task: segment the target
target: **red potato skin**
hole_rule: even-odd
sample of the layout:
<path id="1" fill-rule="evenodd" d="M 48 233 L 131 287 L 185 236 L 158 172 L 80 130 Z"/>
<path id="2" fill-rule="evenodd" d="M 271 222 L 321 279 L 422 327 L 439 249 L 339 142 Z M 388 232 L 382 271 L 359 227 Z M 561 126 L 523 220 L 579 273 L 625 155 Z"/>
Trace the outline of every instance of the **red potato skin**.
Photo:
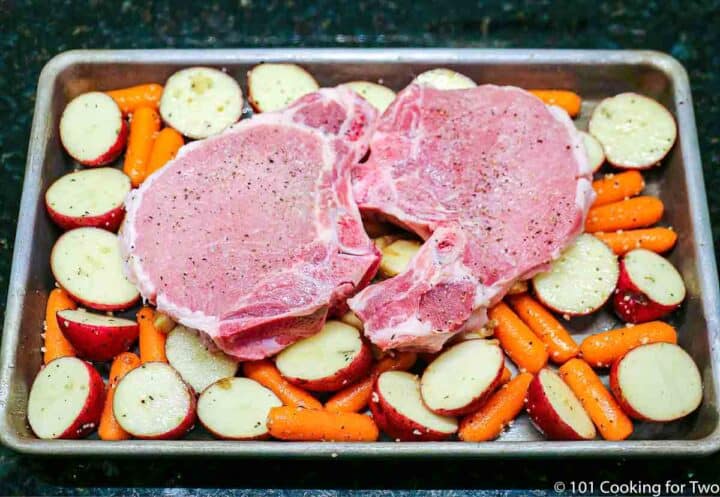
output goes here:
<path id="1" fill-rule="evenodd" d="M 440 432 L 433 430 L 429 430 L 425 427 L 406 417 L 384 399 L 379 391 L 378 384 L 378 379 L 376 378 L 374 383 L 373 392 L 369 405 L 373 418 L 380 430 L 397 441 L 441 441 L 449 439 L 453 434 Z"/>
<path id="2" fill-rule="evenodd" d="M 46 209 L 52 221 L 65 231 L 81 227 L 94 227 L 104 229 L 111 232 L 117 232 L 124 218 L 125 213 L 124 206 L 121 205 L 103 214 L 96 216 L 77 217 L 65 215 L 51 208 L 46 201 Z"/>
<path id="3" fill-rule="evenodd" d="M 283 375 L 288 381 L 306 390 L 317 392 L 330 392 L 339 390 L 351 384 L 367 375 L 371 368 L 374 360 L 372 351 L 369 345 L 364 340 L 358 355 L 352 362 L 328 377 L 311 380 L 299 378 L 290 377 Z"/>
<path id="4" fill-rule="evenodd" d="M 104 153 L 95 159 L 82 161 L 73 156 L 74 159 L 81 164 L 90 167 L 97 167 L 106 165 L 117 159 L 124 149 L 127 143 L 127 139 L 129 134 L 129 127 L 125 119 L 121 117 L 121 127 L 114 144 Z M 67 153 L 72 156 L 72 154 L 66 149 Z"/>
<path id="5" fill-rule="evenodd" d="M 87 359 L 100 362 L 110 360 L 120 353 L 128 351 L 133 343 L 137 340 L 139 331 L 137 323 L 126 326 L 97 326 L 68 320 L 62 317 L 62 310 L 56 314 L 58 324 L 64 335 L 71 343 L 80 356 Z"/>
<path id="6" fill-rule="evenodd" d="M 615 361 L 611 368 L 609 378 L 610 390 L 623 411 L 631 418 L 642 421 L 648 421 L 652 422 L 653 420 L 646 417 L 634 409 L 623 395 L 619 380 L 619 367 L 622 361 L 627 355 L 627 353 Z"/>
<path id="7" fill-rule="evenodd" d="M 75 420 L 58 438 L 65 439 L 77 439 L 85 437 L 95 430 L 99 423 L 103 408 L 105 399 L 105 385 L 103 379 L 91 364 L 83 361 L 87 368 L 89 376 L 89 389 L 85 404 Z M 44 367 L 51 367 L 52 361 Z"/>
<path id="8" fill-rule="evenodd" d="M 613 307 L 619 318 L 626 322 L 635 324 L 647 322 L 661 319 L 680 307 L 681 303 L 670 306 L 658 303 L 651 300 L 633 283 L 627 271 L 624 259 L 620 263 L 620 273 L 616 289 L 613 295 Z"/>
<path id="9" fill-rule="evenodd" d="M 552 405 L 544 390 L 539 373 L 531 381 L 526 397 L 526 410 L 532 422 L 545 436 L 548 440 L 565 440 L 569 441 L 588 440 L 592 438 L 586 438 L 577 432 L 561 418 Z"/>

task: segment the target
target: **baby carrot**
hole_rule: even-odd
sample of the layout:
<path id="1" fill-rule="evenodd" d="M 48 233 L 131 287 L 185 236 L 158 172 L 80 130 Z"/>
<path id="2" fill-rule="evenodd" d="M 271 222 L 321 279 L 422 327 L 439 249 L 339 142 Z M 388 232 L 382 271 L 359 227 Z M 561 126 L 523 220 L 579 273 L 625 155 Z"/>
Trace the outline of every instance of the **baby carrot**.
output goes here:
<path id="1" fill-rule="evenodd" d="M 57 312 L 62 310 L 78 308 L 76 304 L 65 291 L 59 288 L 55 288 L 50 292 L 46 306 L 45 323 L 44 352 L 44 365 L 57 358 L 77 355 L 71 343 L 64 337 L 57 321 Z"/>
<path id="2" fill-rule="evenodd" d="M 657 227 L 653 228 L 620 231 L 608 233 L 595 233 L 596 236 L 610 247 L 616 255 L 622 255 L 636 248 L 643 248 L 658 253 L 663 253 L 669 250 L 675 245 L 677 238 L 677 233 L 669 228 Z"/>
<path id="3" fill-rule="evenodd" d="M 172 128 L 166 127 L 159 132 L 151 150 L 147 168 L 147 174 L 148 176 L 162 167 L 176 156 L 177 152 L 184 144 L 183 136 L 178 132 Z"/>
<path id="4" fill-rule="evenodd" d="M 559 106 L 560 107 L 567 111 L 571 118 L 579 114 L 581 106 L 581 97 L 577 94 L 571 91 L 565 90 L 554 90 L 534 89 L 528 91 L 542 100 L 546 104 Z"/>
<path id="5" fill-rule="evenodd" d="M 461 440 L 471 442 L 489 441 L 498 437 L 509 423 L 517 417 L 525 403 L 525 398 L 530 384 L 533 378 L 533 374 L 521 373 L 497 390 L 478 411 L 465 417 L 460 424 L 458 435 Z"/>
<path id="6" fill-rule="evenodd" d="M 504 366 L 500 381 L 500 386 L 507 384 L 511 379 L 512 377 L 512 373 L 509 368 L 505 367 Z"/>
<path id="7" fill-rule="evenodd" d="M 593 207 L 616 202 L 639 194 L 643 189 L 645 185 L 642 175 L 637 171 L 633 170 L 617 174 L 609 174 L 593 182 L 592 186 L 596 194 L 596 198 L 594 202 Z"/>
<path id="8" fill-rule="evenodd" d="M 128 142 L 123 169 L 126 174 L 130 177 L 133 187 L 139 186 L 146 177 L 148 173 L 148 163 L 155 139 L 156 135 L 160 128 L 160 117 L 156 110 L 149 107 L 139 107 L 132 115 Z"/>
<path id="9" fill-rule="evenodd" d="M 416 360 L 416 354 L 412 352 L 399 352 L 394 356 L 389 356 L 385 357 L 378 362 L 369 376 L 339 391 L 335 394 L 326 402 L 325 407 L 328 411 L 337 412 L 358 412 L 367 406 L 372 393 L 373 382 L 377 375 L 390 370 L 400 370 L 404 371 L 412 367 Z"/>
<path id="10" fill-rule="evenodd" d="M 352 412 L 331 412 L 323 410 L 316 410 L 290 406 L 271 408 L 267 421 L 269 432 L 273 437 L 283 440 L 306 441 L 334 441 L 349 442 L 376 441 L 379 436 L 379 430 L 372 418 L 366 415 Z"/>
<path id="11" fill-rule="evenodd" d="M 150 107 L 156 109 L 158 108 L 160 99 L 164 88 L 158 84 L 144 84 L 131 87 L 104 92 L 108 95 L 115 101 L 125 115 L 132 113 L 140 107 Z"/>
<path id="12" fill-rule="evenodd" d="M 623 412 L 615 400 L 589 365 L 584 361 L 576 358 L 569 361 L 559 368 L 559 372 L 561 377 L 576 395 L 605 440 L 623 440 L 630 436 L 633 430 L 633 423 Z"/>
<path id="13" fill-rule="evenodd" d="M 536 373 L 546 365 L 548 359 L 548 355 L 545 345 L 511 309 L 505 303 L 501 302 L 488 310 L 488 317 L 497 323 L 494 335 L 499 341 L 501 346 L 513 362 L 522 370 Z"/>
<path id="14" fill-rule="evenodd" d="M 109 375 L 109 380 L 105 402 L 98 429 L 98 434 L 101 440 L 125 440 L 130 438 L 130 435 L 121 428 L 113 414 L 113 401 L 115 388 L 120 379 L 131 370 L 140 365 L 140 359 L 136 354 L 129 352 L 125 352 L 116 356 L 112 364 Z"/>
<path id="15" fill-rule="evenodd" d="M 585 228 L 587 232 L 592 233 L 601 231 L 605 232 L 646 227 L 655 224 L 662 218 L 664 207 L 662 201 L 655 197 L 649 196 L 640 196 L 625 200 L 591 208 L 588 213 Z"/>
<path id="16" fill-rule="evenodd" d="M 619 328 L 595 334 L 588 337 L 581 344 L 580 351 L 584 360 L 594 367 L 609 367 L 616 360 L 635 347 L 646 344 L 660 342 L 677 344 L 677 332 L 673 327 L 661 321 L 653 321 L 636 325 Z"/>
<path id="17" fill-rule="evenodd" d="M 139 352 L 142 363 L 157 361 L 167 363 L 165 348 L 166 335 L 155 328 L 154 323 L 154 312 L 152 308 L 148 307 L 143 307 L 137 314 L 137 318 L 139 326 Z"/>
<path id="18" fill-rule="evenodd" d="M 275 393 L 278 397 L 285 405 L 293 407 L 300 407 L 310 409 L 323 409 L 322 403 L 310 394 L 285 380 L 272 362 L 264 360 L 245 362 L 243 368 L 245 376 L 258 382 Z"/>
<path id="19" fill-rule="evenodd" d="M 543 306 L 527 294 L 520 294 L 508 297 L 509 302 L 517 314 L 546 345 L 551 360 L 557 364 L 561 364 L 578 355 L 579 347 L 572 337 L 560 322 Z"/>

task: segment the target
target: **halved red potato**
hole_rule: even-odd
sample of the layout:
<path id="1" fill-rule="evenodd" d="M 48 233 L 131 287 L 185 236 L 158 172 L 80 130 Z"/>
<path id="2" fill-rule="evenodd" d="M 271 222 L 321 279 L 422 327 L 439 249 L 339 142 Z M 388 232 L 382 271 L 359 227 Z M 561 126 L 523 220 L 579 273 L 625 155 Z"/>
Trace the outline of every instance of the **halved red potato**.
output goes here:
<path id="1" fill-rule="evenodd" d="M 544 368 L 535 376 L 530 384 L 526 399 L 526 409 L 534 425 L 550 440 L 591 440 L 595 438 L 596 432 L 595 426 L 579 400 L 573 392 L 555 372 L 548 368 Z"/>
<path id="2" fill-rule="evenodd" d="M 276 395 L 271 391 L 252 379 L 233 377 L 221 379 L 206 388 L 199 397 L 197 407 L 198 418 L 203 426 L 214 436 L 218 438 L 232 440 L 253 440 L 267 438 L 268 434 L 267 418 L 271 408 L 283 405 Z"/>
<path id="3" fill-rule="evenodd" d="M 590 134 L 584 131 L 579 131 L 580 135 L 582 136 L 583 142 L 588 160 L 589 166 L 594 173 L 605 163 L 605 154 L 601 144 L 597 139 Z"/>
<path id="4" fill-rule="evenodd" d="M 428 86 L 442 90 L 449 90 L 466 89 L 478 86 L 472 79 L 456 71 L 445 68 L 436 68 L 424 72 L 418 75 L 411 83 Z"/>
<path id="5" fill-rule="evenodd" d="M 198 331 L 177 324 L 167 336 L 165 346 L 165 352 L 169 363 L 196 392 L 200 393 L 210 385 L 221 379 L 235 376 L 238 366 L 238 361 L 216 348 L 209 339 L 203 339 Z"/>
<path id="6" fill-rule="evenodd" d="M 533 278 L 533 286 L 537 297 L 545 305 L 556 312 L 572 316 L 589 314 L 602 307 L 612 294 L 619 276 L 617 257 L 607 245 L 592 235 L 582 234 L 562 254 L 558 259 L 552 262 L 549 271 L 540 273 Z"/>
<path id="7" fill-rule="evenodd" d="M 613 97 L 607 98 L 600 102 L 593 112 L 588 127 L 590 132 L 601 144 L 607 159 L 614 166 L 630 169 L 646 169 L 658 164 L 672 148 L 677 136 L 677 127 L 674 118 L 666 108 L 655 100 L 636 93 L 623 93 Z"/>
<path id="8" fill-rule="evenodd" d="M 448 416 L 458 416 L 477 410 L 495 389 L 501 378 L 504 366 L 504 356 L 502 350 L 494 340 L 473 339 L 458 343 L 442 353 L 431 362 L 423 373 L 420 382 L 420 390 L 423 402 L 432 411 L 438 414 Z"/>
<path id="9" fill-rule="evenodd" d="M 281 374 L 291 382 L 312 391 L 331 391 L 338 390 L 364 376 L 368 373 L 373 361 L 372 353 L 367 343 L 363 341 L 359 329 L 339 321 L 327 321 L 319 333 L 307 338 L 300 340 L 282 351 L 276 356 L 275 363 Z"/>
<path id="10" fill-rule="evenodd" d="M 319 85 L 312 75 L 296 64 L 278 63 L 264 63 L 253 67 L 247 74 L 248 82 L 248 101 L 256 112 L 269 112 L 284 109 L 301 97 L 319 89 Z"/>
<path id="11" fill-rule="evenodd" d="M 50 217 L 61 229 L 66 230 L 82 227 L 94 227 L 101 228 L 114 232 L 118 229 L 124 217 L 124 200 L 131 187 L 130 179 L 121 171 L 115 168 L 103 167 L 102 168 L 88 169 L 69 173 L 56 180 L 48 189 L 45 196 L 45 204 Z"/>
<path id="12" fill-rule="evenodd" d="M 71 343 L 81 357 L 94 361 L 106 361 L 111 359 L 122 352 L 126 352 L 138 337 L 139 328 L 137 321 L 105 315 L 91 313 L 81 310 L 66 309 L 57 312 L 57 321 L 64 335 Z"/>
<path id="13" fill-rule="evenodd" d="M 380 248 L 382 257 L 380 262 L 379 271 L 382 276 L 389 278 L 397 275 L 405 271 L 411 261 L 420 249 L 421 243 L 415 240 L 404 240 L 396 240 Z"/>
<path id="14" fill-rule="evenodd" d="M 127 373 L 117 384 L 113 400 L 113 414 L 122 428 L 136 438 L 147 439 L 177 439 L 193 427 L 196 416 L 196 399 L 191 389 L 170 365 L 160 362 L 147 362 Z"/>
<path id="15" fill-rule="evenodd" d="M 452 417 L 439 415 L 431 411 L 423 402 L 420 391 L 420 383 L 417 376 L 407 372 L 397 371 L 389 371 L 383 373 L 376 378 L 370 404 L 370 408 L 374 419 L 382 431 L 397 440 L 404 441 L 437 441 L 444 440 L 452 436 L 458 430 L 458 424 L 456 419 Z"/>
<path id="16" fill-rule="evenodd" d="M 367 81 L 353 81 L 343 85 L 349 87 L 366 100 L 377 109 L 379 113 L 383 113 L 396 97 L 396 93 L 388 87 L 375 83 Z"/>
<path id="17" fill-rule="evenodd" d="M 130 308 L 139 298 L 139 291 L 125 278 L 122 268 L 123 264 L 117 236 L 103 229 L 88 227 L 82 227 L 65 232 L 56 242 L 52 250 L 50 259 L 51 269 L 58 284 L 70 294 L 73 299 L 82 305 L 96 310 L 115 311 Z"/>
<path id="18" fill-rule="evenodd" d="M 119 107 L 111 97 L 102 92 L 89 92 L 78 96 L 68 103 L 62 114 L 59 127 L 61 142 L 70 156 L 81 164 L 88 166 L 100 166 L 110 163 L 120 155 L 126 145 L 128 133 L 128 126 Z"/>
<path id="19" fill-rule="evenodd" d="M 38 373 L 31 388 L 28 403 L 28 421 L 34 433 L 41 439 L 72 439 L 81 438 L 92 432 L 99 422 L 104 403 L 105 386 L 101 377 L 91 364 L 75 357 L 61 357 L 50 362 Z"/>
<path id="20" fill-rule="evenodd" d="M 635 249 L 625 255 L 620 264 L 620 275 L 613 300 L 614 309 L 620 318 L 627 322 L 634 323 L 640 323 L 660 319 L 678 308 L 686 297 L 686 289 L 681 276 L 675 267 L 665 258 L 655 253 L 645 249 Z"/>
<path id="21" fill-rule="evenodd" d="M 159 112 L 166 123 L 187 137 L 199 139 L 218 134 L 241 119 L 243 100 L 242 90 L 234 78 L 219 70 L 207 67 L 191 67 L 176 72 L 167 80 L 159 105 Z"/>
<path id="22" fill-rule="evenodd" d="M 679 346 L 669 343 L 654 343 L 640 346 L 631 350 L 615 362 L 610 372 L 610 382 L 611 390 L 625 412 L 630 416 L 640 420 L 660 422 L 668 422 L 684 417 L 697 409 L 702 401 L 702 382 L 700 372 L 691 357 Z"/>

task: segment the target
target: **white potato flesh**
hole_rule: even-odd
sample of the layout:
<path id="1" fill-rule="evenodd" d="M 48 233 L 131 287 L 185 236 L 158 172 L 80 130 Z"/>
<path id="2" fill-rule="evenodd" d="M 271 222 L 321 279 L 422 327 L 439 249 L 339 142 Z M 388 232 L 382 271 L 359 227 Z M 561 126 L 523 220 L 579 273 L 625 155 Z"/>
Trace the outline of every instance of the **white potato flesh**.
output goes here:
<path id="1" fill-rule="evenodd" d="M 91 162 L 107 153 L 116 144 L 122 128 L 122 113 L 115 101 L 109 96 L 101 92 L 89 92 L 81 95 L 70 101 L 63 112 L 60 122 L 60 137 L 64 146 L 72 157 L 81 162 Z"/>
<path id="2" fill-rule="evenodd" d="M 117 327 L 136 326 L 137 322 L 135 321 L 108 315 L 92 313 L 81 310 L 73 310 L 70 309 L 59 311 L 57 315 L 59 319 L 91 326 L 104 327 Z"/>
<path id="3" fill-rule="evenodd" d="M 102 167 L 73 172 L 63 176 L 53 183 L 46 192 L 46 201 L 50 208 L 63 215 L 71 217 L 92 217 L 108 213 L 122 206 L 126 196 L 131 188 L 130 178 L 121 171 L 114 168 Z"/>
<path id="4" fill-rule="evenodd" d="M 76 420 L 85 406 L 90 392 L 90 375 L 85 362 L 73 357 L 66 357 L 55 360 L 39 372 L 32 386 L 28 401 L 28 421 L 33 431 L 40 439 L 53 439 L 62 435 Z"/>
<path id="5" fill-rule="evenodd" d="M 59 285 L 82 301 L 85 305 L 102 309 L 117 306 L 121 307 L 136 300 L 139 295 L 138 291 L 127 279 L 123 273 L 123 264 L 117 236 L 103 229 L 86 227 L 68 231 L 57 240 L 51 254 L 51 265 L 54 276 Z"/>
<path id="6" fill-rule="evenodd" d="M 625 269 L 632 283 L 654 302 L 667 306 L 677 305 L 685 299 L 686 289 L 681 276 L 675 267 L 665 258 L 655 253 L 645 249 L 636 249 L 626 254 L 623 260 Z"/>
<path id="7" fill-rule="evenodd" d="M 455 418 L 436 414 L 428 409 L 422 400 L 418 377 L 410 373 L 399 371 L 388 371 L 379 376 L 377 386 L 379 393 L 385 401 L 403 416 L 416 423 L 433 431 L 444 433 L 454 433 L 458 429 L 458 424 Z"/>
<path id="8" fill-rule="evenodd" d="M 674 118 L 664 106 L 652 99 L 635 93 L 623 93 L 602 101 L 594 110 L 589 123 L 589 132 L 601 143 L 608 161 L 617 166 L 627 168 L 645 168 L 653 166 L 661 160 L 673 146 L 677 136 L 677 128 Z"/>
<path id="9" fill-rule="evenodd" d="M 431 87 L 442 90 L 451 90 L 466 89 L 478 86 L 472 79 L 458 72 L 445 68 L 436 68 L 422 73 L 415 78 L 412 83 Z"/>
<path id="10" fill-rule="evenodd" d="M 219 437 L 233 439 L 247 439 L 256 438 L 264 435 L 268 432 L 267 419 L 270 409 L 274 407 L 278 407 L 283 404 L 273 392 L 251 379 L 234 377 L 219 380 L 203 391 L 198 400 L 197 411 L 199 419 L 206 428 Z"/>
<path id="11" fill-rule="evenodd" d="M 248 73 L 248 89 L 250 103 L 257 112 L 269 112 L 284 109 L 301 97 L 320 89 L 317 81 L 303 68 L 295 64 L 273 63 L 265 63 L 253 67 Z"/>
<path id="12" fill-rule="evenodd" d="M 582 137 L 584 146 L 588 160 L 589 165 L 593 172 L 598 170 L 602 166 L 605 161 L 605 155 L 601 144 L 595 137 L 584 131 L 578 131 Z"/>
<path id="13" fill-rule="evenodd" d="M 539 372 L 541 383 L 543 390 L 553 409 L 557 413 L 561 420 L 571 427 L 575 432 L 581 435 L 586 439 L 591 439 L 595 437 L 596 433 L 595 426 L 576 395 L 558 375 L 549 369 L 545 368 Z"/>
<path id="14" fill-rule="evenodd" d="M 617 257 L 606 244 L 590 234 L 582 234 L 562 254 L 559 258 L 551 263 L 550 269 L 546 272 L 540 273 L 533 278 L 533 286 L 540 300 L 555 311 L 575 315 L 589 314 L 603 305 L 612 293 L 618 280 L 619 272 Z"/>
<path id="15" fill-rule="evenodd" d="M 421 395 L 426 405 L 432 409 L 454 410 L 467 406 L 487 391 L 496 381 L 504 366 L 504 356 L 502 350 L 495 342 L 478 339 L 465 341 L 453 346 L 441 354 L 427 367 L 422 376 L 421 383 Z"/>
<path id="16" fill-rule="evenodd" d="M 656 421 L 668 421 L 680 418 L 694 411 L 702 402 L 702 383 L 700 373 L 692 358 L 678 345 L 666 343 L 656 343 L 638 347 L 629 352 L 618 364 L 618 383 L 623 397 L 630 407 L 646 418 Z"/>
<path id="17" fill-rule="evenodd" d="M 276 366 L 284 377 L 306 380 L 316 380 L 330 377 L 349 366 L 360 353 L 363 345 L 358 328 L 338 321 L 327 321 L 319 333 L 299 341 L 280 352 L 276 358 Z"/>
<path id="18" fill-rule="evenodd" d="M 396 97 L 396 93 L 389 88 L 379 84 L 367 81 L 353 81 L 345 84 L 374 106 L 380 113 L 384 112 Z"/>
<path id="19" fill-rule="evenodd" d="M 382 257 L 379 268 L 380 273 L 386 277 L 393 277 L 405 271 L 414 257 L 421 248 L 421 242 L 413 240 L 397 240 L 380 248 Z"/>
<path id="20" fill-rule="evenodd" d="M 243 96 L 241 88 L 232 77 L 219 70 L 205 67 L 193 67 L 177 71 L 167 81 L 160 102 L 159 110 L 164 121 L 187 137 L 198 139 L 218 134 L 239 120 L 242 113 Z"/>
<path id="21" fill-rule="evenodd" d="M 170 364 L 196 392 L 201 392 L 210 385 L 223 378 L 233 377 L 237 371 L 238 361 L 212 346 L 208 340 L 204 341 L 197 330 L 178 325 L 174 327 L 167 337 L 165 347 L 166 356 Z"/>
<path id="22" fill-rule="evenodd" d="M 175 370 L 167 364 L 158 362 L 148 362 L 132 370 L 121 379 L 116 388 L 113 401 L 113 414 L 123 429 L 134 436 L 149 437 L 161 435 L 175 430 L 185 422 L 192 407 L 192 394 Z"/>

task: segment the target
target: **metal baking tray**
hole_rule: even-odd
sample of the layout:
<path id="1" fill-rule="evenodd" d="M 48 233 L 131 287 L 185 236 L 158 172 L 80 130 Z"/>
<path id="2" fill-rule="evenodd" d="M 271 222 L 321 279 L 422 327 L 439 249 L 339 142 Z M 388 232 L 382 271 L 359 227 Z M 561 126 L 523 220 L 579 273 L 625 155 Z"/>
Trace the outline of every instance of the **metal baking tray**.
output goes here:
<path id="1" fill-rule="evenodd" d="M 73 51 L 58 55 L 47 64 L 40 75 L 17 232 L 2 345 L 0 380 L 0 441 L 19 452 L 50 455 L 293 457 L 480 457 L 701 455 L 720 449 L 718 348 L 719 318 L 718 282 L 689 83 L 683 66 L 666 54 L 644 51 L 422 49 L 282 49 Z M 438 66 L 453 68 L 481 83 L 492 83 L 530 88 L 565 88 L 577 91 L 585 98 L 578 124 L 583 130 L 590 112 L 599 99 L 624 91 L 637 91 L 659 100 L 675 114 L 680 130 L 678 142 L 661 167 L 646 174 L 649 193 L 659 195 L 667 206 L 664 222 L 676 228 L 680 238 L 670 257 L 682 274 L 688 287 L 688 300 L 673 318 L 683 346 L 697 362 L 704 380 L 704 402 L 699 410 L 683 420 L 667 424 L 638 423 L 631 441 L 544 442 L 523 415 L 498 441 L 487 443 L 438 442 L 412 443 L 289 443 L 274 441 L 236 442 L 216 441 L 198 427 L 185 440 L 104 442 L 96 439 L 47 441 L 35 439 L 26 422 L 28 390 L 41 364 L 41 332 L 47 293 L 54 283 L 49 266 L 49 251 L 59 233 L 44 212 L 43 193 L 52 181 L 72 168 L 71 160 L 63 153 L 58 136 L 58 118 L 67 101 L 82 92 L 122 87 L 149 81 L 163 81 L 176 70 L 196 64 L 223 68 L 244 85 L 246 70 L 262 61 L 284 61 L 302 64 L 326 87 L 357 79 L 378 81 L 399 91 L 419 72 Z M 591 331 L 603 330 L 618 324 L 610 312 L 568 322 L 578 340 Z"/>

